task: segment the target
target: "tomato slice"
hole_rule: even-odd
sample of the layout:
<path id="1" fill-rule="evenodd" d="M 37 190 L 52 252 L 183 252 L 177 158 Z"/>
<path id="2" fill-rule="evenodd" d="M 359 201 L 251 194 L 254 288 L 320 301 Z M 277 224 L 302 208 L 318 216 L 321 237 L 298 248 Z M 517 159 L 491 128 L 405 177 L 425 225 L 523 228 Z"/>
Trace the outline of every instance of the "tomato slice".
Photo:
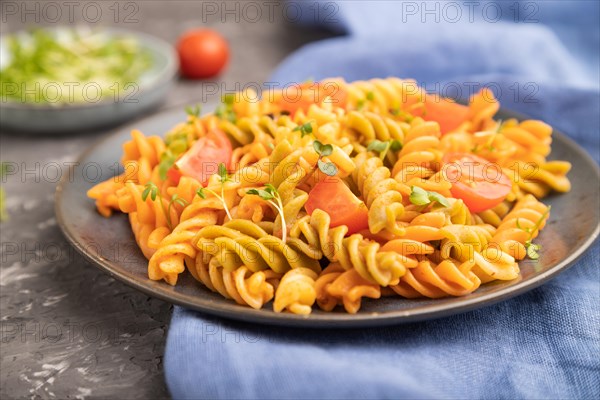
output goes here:
<path id="1" fill-rule="evenodd" d="M 475 213 L 481 212 L 494 207 L 502 202 L 512 190 L 512 182 L 508 176 L 504 174 L 500 166 L 494 163 L 469 153 L 448 153 L 443 158 L 443 168 L 447 177 L 452 183 L 451 193 L 456 198 L 462 199 L 469 209 Z"/>
<path id="2" fill-rule="evenodd" d="M 343 225 L 348 226 L 348 234 L 352 234 L 368 228 L 368 210 L 365 204 L 357 198 L 340 178 L 335 177 L 328 177 L 315 185 L 313 189 L 310 191 L 308 200 L 305 204 L 305 209 L 310 216 L 315 209 L 320 209 L 328 213 L 331 219 L 330 225 L 332 228 Z"/>
<path id="3" fill-rule="evenodd" d="M 170 168 L 169 168 L 167 172 L 167 177 L 176 185 L 178 185 L 182 175 L 179 169 L 174 166 Z"/>
<path id="4" fill-rule="evenodd" d="M 469 107 L 454 102 L 448 99 L 435 95 L 426 95 L 425 108 L 422 118 L 427 121 L 435 121 L 440 125 L 441 133 L 444 134 L 455 129 L 468 119 L 469 113 Z"/>
<path id="5" fill-rule="evenodd" d="M 215 129 L 194 143 L 192 147 L 175 163 L 176 168 L 180 174 L 188 176 L 197 179 L 204 187 L 210 176 L 218 172 L 218 168 L 219 164 L 224 163 L 227 168 L 229 168 L 232 154 L 232 144 L 225 134 L 221 130 Z"/>
<path id="6" fill-rule="evenodd" d="M 300 109 L 306 111 L 311 105 L 321 103 L 327 97 L 331 97 L 333 105 L 337 107 L 345 108 L 347 101 L 347 93 L 337 82 L 309 82 L 298 85 L 291 85 L 283 91 L 282 95 L 276 102 L 280 109 L 287 112 L 292 116 Z"/>

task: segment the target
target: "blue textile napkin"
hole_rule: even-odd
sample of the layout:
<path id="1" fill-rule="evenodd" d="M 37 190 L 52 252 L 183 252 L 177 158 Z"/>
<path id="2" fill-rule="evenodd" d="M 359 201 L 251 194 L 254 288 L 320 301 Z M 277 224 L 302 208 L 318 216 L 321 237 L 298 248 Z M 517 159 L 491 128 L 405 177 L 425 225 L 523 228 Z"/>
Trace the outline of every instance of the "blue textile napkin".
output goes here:
<path id="1" fill-rule="evenodd" d="M 374 329 L 348 330 L 308 330 L 263 326 L 226 320 L 176 307 L 171 321 L 165 357 L 165 376 L 173 398 L 255 398 L 259 399 L 328 398 L 600 398 L 600 247 L 597 242 L 575 266 L 541 287 L 513 299 L 475 311 L 438 320 Z M 600 11 L 597 1 L 491 2 L 469 2 L 323 1 L 319 19 L 314 20 L 314 2 L 296 3 L 305 6 L 305 25 L 319 25 L 343 35 L 307 45 L 293 54 L 278 67 L 271 80 L 285 83 L 340 75 L 348 80 L 393 76 L 414 78 L 428 89 L 465 98 L 475 81 L 491 86 L 504 106 L 546 121 L 570 135 L 599 161 L 600 103 L 599 85 Z M 461 11 L 459 20 L 451 7 Z"/>

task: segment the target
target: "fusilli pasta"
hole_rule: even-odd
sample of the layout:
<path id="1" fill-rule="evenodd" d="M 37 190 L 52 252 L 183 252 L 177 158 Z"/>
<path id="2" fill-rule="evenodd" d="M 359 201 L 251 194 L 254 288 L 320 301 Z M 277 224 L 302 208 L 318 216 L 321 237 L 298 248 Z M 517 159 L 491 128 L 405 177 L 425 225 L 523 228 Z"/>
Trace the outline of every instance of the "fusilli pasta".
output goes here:
<path id="1" fill-rule="evenodd" d="M 549 160 L 553 129 L 542 121 L 493 120 L 500 106 L 488 88 L 472 96 L 467 107 L 426 93 L 414 81 L 391 78 L 348 83 L 338 78 L 294 86 L 298 92 L 311 88 L 311 96 L 302 93 L 292 102 L 283 90 L 259 97 L 252 90 L 225 99 L 216 113 L 200 116 L 196 111 L 161 138 L 132 131 L 132 139 L 123 145 L 123 173 L 88 190 L 100 214 L 109 217 L 114 210 L 128 214 L 135 239 L 148 261 L 148 277 L 175 285 L 179 275 L 187 270 L 200 284 L 241 305 L 259 309 L 272 301 L 273 311 L 310 314 L 316 304 L 321 310 L 332 311 L 339 306 L 349 313 L 358 313 L 363 300 L 398 294 L 404 298 L 465 296 L 489 281 L 518 279 L 520 259 L 539 257 L 540 247 L 534 241 L 550 217 L 550 208 L 539 200 L 553 192 L 569 192 L 569 162 Z"/>

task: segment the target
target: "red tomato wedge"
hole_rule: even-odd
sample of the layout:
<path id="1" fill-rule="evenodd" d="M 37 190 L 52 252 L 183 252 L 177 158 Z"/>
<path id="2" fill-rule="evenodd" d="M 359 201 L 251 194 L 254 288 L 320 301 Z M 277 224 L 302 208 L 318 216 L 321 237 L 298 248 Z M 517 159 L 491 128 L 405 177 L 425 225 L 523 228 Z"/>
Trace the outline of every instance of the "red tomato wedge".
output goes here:
<path id="1" fill-rule="evenodd" d="M 425 109 L 422 118 L 427 121 L 434 121 L 439 123 L 442 135 L 455 129 L 468 119 L 469 113 L 469 107 L 462 105 L 436 95 L 427 95 L 425 103 Z"/>
<path id="2" fill-rule="evenodd" d="M 320 103 L 327 97 L 331 97 L 332 104 L 336 107 L 345 108 L 347 101 L 347 92 L 335 82 L 308 82 L 298 85 L 291 85 L 283 90 L 282 96 L 276 102 L 282 111 L 289 112 L 292 116 L 300 109 L 306 111 L 310 105 Z"/>
<path id="3" fill-rule="evenodd" d="M 182 176 L 181 172 L 177 168 L 173 166 L 174 167 L 169 168 L 167 172 L 167 177 L 176 185 L 178 185 L 180 180 Z"/>
<path id="4" fill-rule="evenodd" d="M 368 210 L 365 204 L 357 198 L 340 178 L 335 177 L 328 177 L 324 180 L 316 184 L 309 194 L 309 198 L 305 205 L 306 212 L 311 215 L 315 209 L 320 209 L 330 214 L 332 228 L 343 225 L 348 226 L 348 234 L 352 234 L 368 228 Z"/>
<path id="5" fill-rule="evenodd" d="M 501 203 L 511 191 L 512 187 L 512 182 L 508 176 L 502 172 L 501 167 L 494 163 L 469 153 L 448 153 L 443 158 L 443 168 L 448 178 L 452 184 L 451 193 L 456 198 L 462 199 L 471 212 L 478 213 L 491 208 Z"/>
<path id="6" fill-rule="evenodd" d="M 232 144 L 225 134 L 219 130 L 214 130 L 198 140 L 194 144 L 175 164 L 175 168 L 179 173 L 196 179 L 205 187 L 210 176 L 218 172 L 218 168 L 219 164 L 224 163 L 227 168 L 229 168 L 232 152 Z"/>

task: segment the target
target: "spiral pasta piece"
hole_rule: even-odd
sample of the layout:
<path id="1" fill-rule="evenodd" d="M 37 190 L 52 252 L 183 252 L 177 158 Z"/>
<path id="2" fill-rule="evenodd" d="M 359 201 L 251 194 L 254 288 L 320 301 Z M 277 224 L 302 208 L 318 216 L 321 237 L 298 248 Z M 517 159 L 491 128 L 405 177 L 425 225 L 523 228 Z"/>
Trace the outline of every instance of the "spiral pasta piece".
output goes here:
<path id="1" fill-rule="evenodd" d="M 293 313 L 306 315 L 311 313 L 313 304 L 316 300 L 315 280 L 317 279 L 317 273 L 311 269 L 303 268 L 298 268 L 289 271 L 282 277 L 276 292 L 273 307 L 274 312 L 281 312 L 286 309 Z"/>
<path id="2" fill-rule="evenodd" d="M 401 255 L 394 252 L 379 251 L 381 246 L 376 242 L 366 239 L 361 234 L 356 234 L 345 237 L 347 230 L 346 225 L 330 229 L 330 216 L 321 210 L 316 209 L 311 216 L 299 219 L 289 233 L 293 238 L 304 238 L 309 248 L 320 250 L 321 254 L 332 262 L 337 262 L 346 270 L 355 269 L 359 275 L 369 282 L 385 286 L 397 283 L 399 279 L 406 271 L 406 265 L 409 261 Z"/>
<path id="3" fill-rule="evenodd" d="M 538 236 L 540 230 L 543 229 L 549 216 L 550 212 L 549 208 L 531 195 L 527 195 L 516 204 L 510 213 L 505 216 L 495 233 L 490 242 L 496 244 L 502 251 L 507 253 L 518 260 L 524 259 L 526 255 L 526 250 L 525 246 L 526 242 L 531 240 Z"/>
<path id="4" fill-rule="evenodd" d="M 317 260 L 309 252 L 305 253 L 283 243 L 281 239 L 271 235 L 260 227 L 250 221 L 244 220 L 231 220 L 220 226 L 206 226 L 199 230 L 194 239 L 196 247 L 203 256 L 202 260 L 206 264 L 210 263 L 212 258 L 217 258 L 220 264 L 228 271 L 232 271 L 244 265 L 254 272 L 270 269 L 278 273 L 284 273 L 291 269 L 300 268 L 310 269 L 319 273 L 321 269 Z"/>
<path id="5" fill-rule="evenodd" d="M 379 285 L 370 282 L 366 280 L 354 269 L 346 271 L 342 266 L 336 263 L 331 263 L 317 279 L 315 283 L 315 288 L 317 295 L 317 303 L 322 310 L 331 311 L 338 305 L 343 305 L 346 312 L 353 314 L 357 313 L 361 306 L 362 298 L 366 297 L 376 299 L 381 296 L 381 289 Z"/>
<path id="6" fill-rule="evenodd" d="M 214 257 L 208 265 L 201 262 L 194 265 L 190 260 L 191 267 L 189 269 L 193 276 L 199 281 L 211 290 L 220 294 L 225 298 L 232 299 L 241 305 L 246 305 L 256 309 L 260 309 L 274 297 L 274 289 L 280 277 L 280 275 L 268 270 L 264 271 L 252 272 L 247 267 L 242 266 L 233 271 L 228 271 L 221 266 Z"/>
<path id="7" fill-rule="evenodd" d="M 392 290 L 401 296 L 408 298 L 415 298 L 422 297 L 437 298 L 449 296 L 462 296 L 470 293 L 474 291 L 480 286 L 481 282 L 477 275 L 472 272 L 475 262 L 471 261 L 459 262 L 455 260 L 447 259 L 437 264 L 428 259 L 423 259 L 415 268 L 408 270 L 406 274 L 398 285 L 391 286 Z"/>
<path id="8" fill-rule="evenodd" d="M 206 199 L 201 199 L 197 196 L 192 203 L 183 211 L 180 219 L 181 221 L 173 230 L 172 232 L 161 241 L 158 248 L 149 260 L 148 269 L 149 278 L 153 280 L 159 280 L 163 279 L 171 285 L 176 285 L 178 275 L 185 271 L 185 256 L 193 259 L 197 256 L 197 251 L 192 242 L 198 231 L 207 226 L 212 226 L 216 224 L 218 220 L 219 212 L 223 209 L 223 205 L 214 198 Z"/>

